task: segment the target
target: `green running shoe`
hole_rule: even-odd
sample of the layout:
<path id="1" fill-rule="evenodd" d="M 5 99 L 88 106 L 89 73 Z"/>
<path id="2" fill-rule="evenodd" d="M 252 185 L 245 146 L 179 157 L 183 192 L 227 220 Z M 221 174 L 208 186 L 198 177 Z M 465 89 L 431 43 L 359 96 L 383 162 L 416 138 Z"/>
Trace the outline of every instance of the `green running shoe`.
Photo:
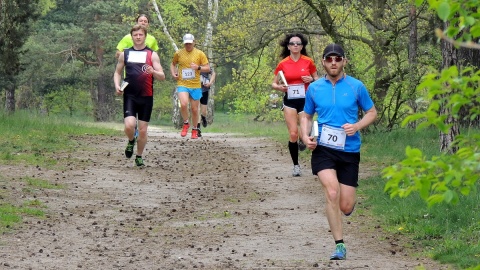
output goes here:
<path id="1" fill-rule="evenodd" d="M 127 158 L 131 158 L 133 154 L 135 144 L 136 140 L 134 139 L 132 144 L 130 141 L 128 142 L 125 150 L 125 155 Z"/>
<path id="2" fill-rule="evenodd" d="M 336 247 L 335 252 L 330 256 L 330 260 L 345 260 L 346 258 L 346 248 L 344 243 L 340 243 L 336 245 Z"/>
<path id="3" fill-rule="evenodd" d="M 145 165 L 143 160 L 142 157 L 136 157 L 135 159 L 135 163 L 137 167 L 144 167 Z"/>

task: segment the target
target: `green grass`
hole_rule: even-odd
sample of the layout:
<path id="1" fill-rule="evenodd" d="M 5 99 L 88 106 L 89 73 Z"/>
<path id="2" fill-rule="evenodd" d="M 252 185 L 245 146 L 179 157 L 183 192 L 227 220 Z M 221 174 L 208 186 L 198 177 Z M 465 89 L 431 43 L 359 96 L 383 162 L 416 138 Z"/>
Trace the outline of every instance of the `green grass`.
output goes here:
<path id="1" fill-rule="evenodd" d="M 417 247 L 422 247 L 423 254 L 460 269 L 479 269 L 480 257 L 480 195 L 480 186 L 468 196 L 462 196 L 458 205 L 438 205 L 429 209 L 416 193 L 404 199 L 395 198 L 391 199 L 383 191 L 386 180 L 381 178 L 380 173 L 382 169 L 405 158 L 405 146 L 420 148 L 427 157 L 439 154 L 438 133 L 435 129 L 419 131 L 404 129 L 387 133 L 371 133 L 363 135 L 362 164 L 373 169 L 373 176 L 360 182 L 359 194 L 362 198 L 362 207 L 358 210 L 373 216 L 382 223 L 382 227 L 390 233 L 403 235 L 408 240 L 409 245 L 414 242 Z M 0 163 L 23 162 L 29 164 L 55 164 L 47 157 L 56 151 L 72 149 L 73 138 L 87 134 L 98 136 L 111 135 L 123 136 L 122 132 L 99 124 L 93 124 L 68 118 L 50 118 L 22 113 L 11 116 L 0 115 Z M 267 137 L 286 146 L 288 135 L 285 122 L 257 122 L 252 115 L 240 115 L 217 112 L 214 123 L 206 128 L 203 132 L 225 133 Z M 41 215 L 42 202 L 34 201 L 25 201 L 22 206 L 16 207 L 0 201 L 0 230 L 8 227 L 20 221 L 22 215 Z M 30 188 L 64 188 L 40 179 L 23 178 Z M 156 120 L 152 125 L 167 125 L 160 127 L 173 130 L 169 120 Z M 304 151 L 300 157 L 309 162 L 310 151 Z"/>
<path id="2" fill-rule="evenodd" d="M 254 116 L 250 115 L 229 114 L 221 112 L 215 114 L 214 123 L 203 129 L 205 132 L 222 133 L 235 133 L 255 137 L 270 137 L 277 141 L 284 141 L 288 140 L 288 133 L 284 122 L 264 122 L 254 121 Z"/>
<path id="3" fill-rule="evenodd" d="M 385 167 L 393 164 L 399 161 L 401 157 L 405 157 L 405 150 L 406 146 L 418 148 L 423 151 L 426 156 L 430 156 L 439 154 L 439 148 L 438 143 L 439 135 L 438 131 L 431 129 L 427 129 L 422 131 L 418 131 L 406 129 L 402 129 L 389 132 L 381 132 L 364 135 L 362 135 L 362 162 L 372 163 L 384 166 Z"/>
<path id="4" fill-rule="evenodd" d="M 26 206 L 16 206 L 0 201 L 0 233 L 8 230 L 14 227 L 16 224 L 21 222 L 23 216 L 28 216 L 43 217 L 45 213 L 41 210 L 34 207 L 39 206 L 31 203 L 27 201 Z"/>
<path id="5" fill-rule="evenodd" d="M 25 178 L 24 176 L 24 181 L 26 181 L 28 185 L 29 186 L 38 188 L 43 189 L 63 189 L 64 187 L 63 185 L 55 184 L 53 184 L 47 181 L 48 180 L 37 179 L 30 177 L 26 176 Z"/>
<path id="6" fill-rule="evenodd" d="M 39 115 L 26 112 L 18 112 L 12 115 L 7 115 L 0 113 L 0 165 L 4 164 L 49 166 L 54 166 L 58 161 L 52 157 L 59 151 L 71 151 L 78 146 L 72 139 L 79 136 L 89 136 L 122 135 L 120 131 L 105 127 L 102 124 L 90 123 L 85 120 L 67 117 L 47 117 L 44 115 Z M 8 201 L 10 195 L 7 188 L 0 190 L 0 233 L 10 229 L 16 224 L 22 221 L 22 217 L 28 216 L 43 217 L 45 207 L 42 202 L 36 199 L 23 201 L 20 206 L 14 205 Z M 20 181 L 24 181 L 27 185 L 21 192 L 33 192 L 40 189 L 58 189 L 65 188 L 61 185 L 53 184 L 45 180 L 28 177 L 23 177 Z M 8 180 L 0 175 L 0 184 L 4 187 L 15 184 L 10 182 L 18 180 Z"/>
<path id="7" fill-rule="evenodd" d="M 24 112 L 19 112 L 11 115 L 0 114 L 0 164 L 12 164 L 18 162 L 23 162 L 31 165 L 48 166 L 52 166 L 56 164 L 56 159 L 51 158 L 46 154 L 50 154 L 63 150 L 73 149 L 77 147 L 70 138 L 77 136 L 92 135 L 112 135 L 121 133 L 110 128 L 105 128 L 99 125 L 87 124 L 83 121 L 77 119 L 57 117 L 50 117 Z"/>
<path id="8" fill-rule="evenodd" d="M 480 182 L 477 182 L 476 190 L 473 190 L 469 196 L 461 196 L 458 205 L 439 204 L 431 208 L 427 207 L 425 202 L 416 193 L 404 199 L 396 198 L 392 199 L 383 192 L 386 181 L 380 175 L 381 170 L 405 158 L 405 146 L 417 147 L 428 157 L 439 154 L 438 132 L 434 130 L 427 130 L 419 131 L 403 129 L 388 133 L 364 135 L 364 144 L 362 150 L 362 161 L 376 168 L 377 174 L 363 182 L 358 190 L 366 199 L 363 203 L 363 207 L 367 208 L 370 213 L 384 223 L 384 228 L 391 232 L 403 235 L 423 248 L 424 253 L 440 262 L 452 265 L 460 269 L 465 269 L 478 266 L 480 262 L 480 214 Z"/>

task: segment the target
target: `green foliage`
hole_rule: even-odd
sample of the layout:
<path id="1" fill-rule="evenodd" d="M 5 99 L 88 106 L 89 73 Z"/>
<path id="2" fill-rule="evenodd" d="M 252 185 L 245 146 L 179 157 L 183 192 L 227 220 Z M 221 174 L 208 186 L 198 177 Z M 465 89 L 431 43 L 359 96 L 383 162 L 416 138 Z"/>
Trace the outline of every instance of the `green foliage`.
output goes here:
<path id="1" fill-rule="evenodd" d="M 41 15 L 45 15 L 48 11 L 56 7 L 56 1 L 54 0 L 39 0 L 39 6 L 41 14 Z"/>
<path id="2" fill-rule="evenodd" d="M 385 191 L 390 193 L 391 198 L 398 196 L 402 198 L 408 197 L 413 191 L 418 192 L 423 199 L 431 206 L 443 202 L 456 204 L 460 195 L 468 195 L 475 186 L 480 170 L 476 166 L 480 161 L 480 154 L 472 152 L 469 148 L 462 148 L 453 155 L 444 154 L 439 156 L 435 156 L 428 160 L 419 149 L 415 148 L 407 147 L 406 152 L 406 159 L 397 164 L 386 168 L 383 172 L 383 176 L 389 180 L 385 186 Z"/>
<path id="3" fill-rule="evenodd" d="M 378 218 L 382 228 L 395 235 L 401 235 L 408 238 L 407 243 L 413 243 L 420 252 L 434 258 L 443 263 L 452 264 L 455 269 L 465 269 L 477 265 L 480 252 L 480 246 L 476 244 L 478 242 L 480 221 L 478 213 L 480 209 L 480 187 L 478 183 L 470 189 L 469 195 L 465 195 L 459 192 L 457 194 L 458 204 L 454 205 L 446 202 L 437 203 L 430 206 L 426 204 L 419 191 L 410 193 L 407 200 L 398 196 L 392 197 L 383 191 L 390 181 L 376 173 L 375 169 L 379 169 L 386 165 L 404 162 L 406 158 L 405 148 L 409 148 L 408 155 L 414 156 L 418 162 L 438 158 L 441 153 L 436 142 L 438 138 L 438 130 L 432 127 L 418 130 L 405 128 L 386 133 L 380 132 L 374 132 L 363 136 L 362 153 L 362 159 L 364 171 L 373 170 L 373 177 L 360 181 L 359 196 L 362 206 L 356 211 L 365 211 Z M 426 170 L 416 170 L 422 165 L 410 164 L 409 167 L 419 173 L 427 174 Z M 480 135 L 480 131 L 474 130 L 469 133 Z M 406 192 L 405 187 L 401 187 L 399 192 Z M 408 172 L 409 177 L 416 174 Z M 423 155 L 419 157 L 419 150 Z M 408 167 L 401 170 L 407 171 Z M 460 167 L 459 172 L 464 169 Z"/>
<path id="4" fill-rule="evenodd" d="M 271 99 L 270 94 L 278 92 L 271 89 L 271 85 L 265 83 L 273 81 L 273 71 L 268 65 L 266 58 L 245 57 L 239 64 L 239 69 L 233 68 L 233 78 L 232 82 L 223 86 L 218 95 L 220 99 L 225 98 L 227 95 L 231 97 L 228 102 L 230 109 L 237 113 L 244 113 L 253 114 L 266 117 L 270 120 L 277 120 L 282 119 L 282 115 L 278 114 L 278 110 L 271 112 Z M 280 92 L 276 94 L 282 96 Z"/>
<path id="5" fill-rule="evenodd" d="M 390 193 L 391 197 L 399 196 L 403 198 L 408 196 L 415 191 L 431 206 L 443 202 L 457 204 L 459 194 L 468 195 L 477 183 L 480 170 L 480 134 L 473 130 L 467 130 L 466 134 L 455 138 L 453 144 L 460 148 L 453 154 L 446 153 L 427 159 L 419 149 L 407 147 L 406 152 L 406 159 L 395 165 L 386 168 L 383 172 L 383 176 L 389 180 L 385 187 L 385 191 Z M 475 72 L 470 68 L 464 69 L 460 75 L 457 67 L 453 66 L 440 72 L 433 72 L 425 77 L 423 82 L 417 88 L 421 90 L 428 89 L 427 99 L 431 102 L 428 109 L 424 112 L 411 115 L 405 119 L 404 124 L 421 119 L 424 121 L 418 127 L 422 128 L 432 125 L 442 132 L 447 133 L 451 125 L 446 124 L 445 120 L 448 115 L 441 114 L 440 107 L 448 107 L 451 116 L 456 119 L 460 118 L 458 113 L 461 108 L 469 108 L 469 117 L 479 115 L 479 107 L 468 107 L 472 101 L 480 103 L 480 91 L 478 85 L 480 78 L 480 71 Z"/>
<path id="6" fill-rule="evenodd" d="M 480 135 L 477 130 L 468 130 L 463 135 L 453 138 L 452 146 L 459 147 L 454 154 L 443 153 L 428 160 L 419 149 L 407 147 L 406 152 L 407 157 L 399 163 L 384 169 L 383 177 L 389 180 L 385 186 L 385 191 L 390 193 L 391 197 L 406 197 L 415 191 L 431 206 L 444 202 L 452 204 L 458 203 L 460 195 L 468 195 L 476 188 L 480 171 Z M 405 119 L 404 125 L 410 122 L 420 120 L 424 121 L 417 127 L 422 128 L 429 126 L 433 126 L 441 132 L 448 133 L 452 125 L 445 122 L 449 116 L 458 121 L 460 116 L 459 111 L 463 108 L 467 110 L 466 116 L 473 119 L 480 115 L 480 108 L 471 104 L 480 104 L 480 71 L 470 68 L 464 68 L 460 72 L 456 66 L 452 66 L 440 72 L 433 71 L 424 77 L 422 82 L 418 87 L 419 91 L 427 90 L 426 100 L 431 103 L 425 112 L 413 114 Z M 468 18 L 469 27 L 480 26 L 480 13 L 477 7 L 476 1 L 465 1 L 461 6 L 455 1 L 429 1 L 430 7 L 436 10 L 441 19 L 451 21 L 450 28 L 446 30 L 446 36 L 455 37 L 459 31 L 464 31 L 464 24 L 458 24 L 457 18 Z M 477 37 L 470 32 L 465 31 L 463 37 Z M 470 40 L 460 38 L 459 41 Z M 459 7 L 466 7 L 466 11 Z M 416 3 L 421 4 L 422 0 Z"/>
<path id="7" fill-rule="evenodd" d="M 480 202 L 480 187 L 476 186 L 469 196 L 459 195 L 458 199 L 460 207 L 450 205 L 446 203 L 440 203 L 430 207 L 426 206 L 423 200 L 418 193 L 410 195 L 408 200 L 397 198 L 390 198 L 382 192 L 382 187 L 385 183 L 381 177 L 373 177 L 361 183 L 361 189 L 359 189 L 359 196 L 367 198 L 362 203 L 362 209 L 366 209 L 380 220 L 384 229 L 395 235 L 402 235 L 414 242 L 417 249 L 442 263 L 452 264 L 459 269 L 465 269 L 477 265 L 480 248 L 478 244 L 480 224 L 478 214 Z"/>
<path id="8" fill-rule="evenodd" d="M 453 154 L 443 153 L 430 159 L 426 158 L 420 149 L 406 147 L 406 159 L 395 165 L 386 168 L 383 172 L 383 176 L 389 180 L 385 187 L 385 191 L 390 193 L 391 197 L 399 196 L 403 198 L 408 196 L 413 192 L 419 192 L 420 196 L 431 206 L 443 202 L 456 204 L 460 194 L 468 195 L 478 181 L 478 176 L 480 172 L 480 134 L 473 130 L 468 130 L 465 134 L 454 139 L 453 145 L 460 148 Z M 469 108 L 468 117 L 475 117 L 479 115 L 479 107 L 470 107 L 471 102 L 480 103 L 480 90 L 479 86 L 480 76 L 480 71 L 475 72 L 470 68 L 466 68 L 460 73 L 455 65 L 440 72 L 433 72 L 426 76 L 423 81 L 418 87 L 419 90 L 428 89 L 428 94 L 426 98 L 430 103 L 428 109 L 424 112 L 411 115 L 405 119 L 404 124 L 421 119 L 424 121 L 417 127 L 422 128 L 429 126 L 433 126 L 442 132 L 447 133 L 451 125 L 445 123 L 445 119 L 450 116 L 458 120 L 460 108 Z M 441 113 L 440 107 L 448 107 L 450 114 L 446 115 Z"/>
<path id="9" fill-rule="evenodd" d="M 63 114 L 68 113 L 68 115 L 73 116 L 75 112 L 79 112 L 85 115 L 89 115 L 92 111 L 92 107 L 90 95 L 87 91 L 70 86 L 67 85 L 62 87 L 57 91 L 51 92 L 44 96 L 44 101 L 43 105 L 45 110 L 49 115 L 50 113 L 57 114 Z"/>
<path id="10" fill-rule="evenodd" d="M 443 31 L 449 37 L 455 38 L 457 42 L 468 42 L 473 41 L 480 36 L 480 26 L 479 22 L 480 18 L 480 13 L 478 10 L 478 1 L 474 0 L 466 1 L 428 0 L 431 9 L 436 10 L 438 17 L 445 22 L 449 21 L 449 26 Z M 417 7 L 425 1 L 416 1 Z"/>
<path id="11" fill-rule="evenodd" d="M 440 72 L 433 71 L 429 74 L 425 76 L 422 82 L 418 87 L 419 90 L 428 89 L 426 98 L 430 103 L 428 109 L 424 112 L 411 115 L 405 118 L 403 124 L 423 118 L 427 120 L 421 124 L 421 127 L 431 125 L 433 125 L 441 131 L 447 133 L 451 125 L 446 125 L 444 121 L 447 115 L 440 115 L 440 108 L 445 106 L 451 109 L 450 112 L 455 119 L 459 119 L 459 112 L 461 108 L 468 108 L 468 117 L 474 118 L 480 115 L 480 108 L 476 106 L 468 106 L 473 102 L 480 103 L 480 70 L 474 71 L 473 68 L 464 68 L 460 73 L 455 65 L 450 67 Z M 422 98 L 417 101 L 422 101 Z"/>
<path id="12" fill-rule="evenodd" d="M 30 29 L 34 20 L 38 18 L 39 12 L 37 9 L 38 0 L 26 1 L 8 0 L 10 1 L 3 1 L 0 5 L 0 91 L 5 87 L 9 88 L 9 91 L 14 92 L 13 86 L 16 84 L 16 78 L 21 70 L 21 67 L 19 57 L 23 51 L 22 47 L 30 34 Z"/>

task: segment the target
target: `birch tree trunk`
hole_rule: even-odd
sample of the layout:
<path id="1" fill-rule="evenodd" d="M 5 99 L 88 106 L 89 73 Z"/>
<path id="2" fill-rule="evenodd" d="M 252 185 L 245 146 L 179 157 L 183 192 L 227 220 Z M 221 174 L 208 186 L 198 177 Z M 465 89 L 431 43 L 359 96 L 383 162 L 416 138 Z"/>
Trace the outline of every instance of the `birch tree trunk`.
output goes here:
<path id="1" fill-rule="evenodd" d="M 180 103 L 178 98 L 176 86 L 172 89 L 172 108 L 173 106 L 172 113 L 172 122 L 175 128 L 181 128 L 183 123 L 183 120 L 181 116 L 180 107 Z M 156 0 L 152 0 L 152 3 L 157 14 L 157 16 L 163 29 L 164 34 L 167 36 L 171 43 L 175 51 L 178 51 L 178 47 L 175 42 L 175 41 L 170 34 L 167 27 L 164 22 L 157 4 Z"/>
<path id="2" fill-rule="evenodd" d="M 214 64 L 212 63 L 213 55 L 212 45 L 213 39 L 213 24 L 216 23 L 218 14 L 218 0 L 208 0 L 208 5 L 209 19 L 206 26 L 205 40 L 204 44 L 204 48 L 206 48 L 207 54 L 211 67 L 214 67 Z M 214 117 L 214 106 L 215 86 L 215 82 L 211 87 L 209 91 L 209 97 L 207 111 L 208 111 L 207 116 L 207 120 L 208 124 L 212 124 Z"/>

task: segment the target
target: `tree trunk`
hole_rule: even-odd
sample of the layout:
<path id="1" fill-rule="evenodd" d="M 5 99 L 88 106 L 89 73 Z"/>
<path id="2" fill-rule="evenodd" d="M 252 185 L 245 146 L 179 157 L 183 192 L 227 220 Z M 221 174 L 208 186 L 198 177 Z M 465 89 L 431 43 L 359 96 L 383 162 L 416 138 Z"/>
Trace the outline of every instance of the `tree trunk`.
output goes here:
<path id="1" fill-rule="evenodd" d="M 408 53 L 409 65 L 409 92 L 412 93 L 412 98 L 409 98 L 408 104 L 412 110 L 412 114 L 417 112 L 417 104 L 414 97 L 416 92 L 417 78 L 417 72 L 418 74 L 417 65 L 417 51 L 418 47 L 417 34 L 417 26 L 416 11 L 416 7 L 413 5 L 410 10 L 409 16 L 410 20 L 409 47 Z M 408 123 L 408 127 L 412 128 L 416 128 L 416 121 Z"/>
<path id="2" fill-rule="evenodd" d="M 9 83 L 6 88 L 5 91 L 6 91 L 5 110 L 8 114 L 11 114 L 15 112 L 15 83 Z"/>
<path id="3" fill-rule="evenodd" d="M 103 42 L 97 40 L 95 52 L 98 63 L 98 76 L 96 80 L 96 93 L 95 116 L 94 121 L 104 122 L 111 121 L 115 113 L 114 93 L 111 84 L 111 74 L 106 72 L 104 66 L 104 57 L 105 53 L 104 46 Z"/>
<path id="4" fill-rule="evenodd" d="M 452 147 L 452 143 L 456 136 L 460 135 L 459 125 L 457 120 L 453 118 L 450 112 L 443 104 L 440 108 L 439 113 L 441 115 L 449 115 L 445 121 L 446 124 L 451 124 L 452 126 L 449 130 L 447 134 L 440 132 L 440 151 L 447 151 L 450 153 L 455 153 L 458 149 L 458 147 Z M 453 44 L 443 40 L 441 41 L 442 59 L 442 68 L 445 69 L 449 68 L 451 66 L 455 66 L 459 67 L 458 55 L 458 51 L 454 48 Z M 444 29 L 448 28 L 449 22 L 444 23 Z"/>
<path id="5" fill-rule="evenodd" d="M 181 116 L 180 109 L 180 104 L 177 93 L 176 87 L 174 87 L 172 93 L 172 122 L 175 128 L 181 128 L 183 123 L 183 120 Z M 174 50 L 177 51 L 179 50 L 177 45 L 176 45 L 175 41 L 170 34 L 167 27 L 164 22 L 157 4 L 155 0 L 152 0 L 152 4 L 153 4 L 164 33 L 167 36 L 171 43 Z"/>
<path id="6" fill-rule="evenodd" d="M 463 48 L 463 47 L 459 49 L 459 56 L 460 62 L 462 66 L 472 66 L 479 70 L 480 66 L 480 50 L 468 48 Z M 480 107 L 480 104 L 473 99 L 470 106 L 461 108 L 459 112 L 459 122 L 460 126 L 465 128 L 472 127 L 476 127 L 476 128 L 480 127 L 480 115 L 472 119 L 468 116 L 470 115 L 469 111 L 473 108 Z"/>
<path id="7" fill-rule="evenodd" d="M 98 77 L 96 83 L 97 93 L 96 116 L 95 121 L 104 122 L 111 121 L 115 113 L 114 99 L 114 95 L 113 91 L 111 87 L 109 87 L 110 77 L 105 75 Z"/>
<path id="8" fill-rule="evenodd" d="M 380 106 L 380 111 L 383 106 L 381 105 L 385 100 L 391 81 L 391 80 L 385 78 L 389 78 L 388 70 L 388 62 L 386 57 L 384 53 L 379 50 L 378 53 L 374 53 L 375 69 L 375 75 L 374 92 L 376 97 L 379 102 L 378 106 Z"/>
<path id="9" fill-rule="evenodd" d="M 174 87 L 172 93 L 173 108 L 172 113 L 172 122 L 175 128 L 179 129 L 182 127 L 183 121 L 180 110 L 180 103 L 179 101 L 177 92 L 176 87 Z"/>
<path id="10" fill-rule="evenodd" d="M 204 45 L 207 51 L 207 56 L 211 65 L 212 65 L 211 61 L 213 58 L 212 42 L 213 38 L 213 23 L 217 22 L 218 10 L 218 0 L 208 0 L 208 11 L 210 15 L 206 28 L 206 32 Z M 214 106 L 215 87 L 214 83 L 209 90 L 209 96 L 207 108 L 207 120 L 208 124 L 212 124 L 214 117 L 214 112 L 215 104 Z"/>

